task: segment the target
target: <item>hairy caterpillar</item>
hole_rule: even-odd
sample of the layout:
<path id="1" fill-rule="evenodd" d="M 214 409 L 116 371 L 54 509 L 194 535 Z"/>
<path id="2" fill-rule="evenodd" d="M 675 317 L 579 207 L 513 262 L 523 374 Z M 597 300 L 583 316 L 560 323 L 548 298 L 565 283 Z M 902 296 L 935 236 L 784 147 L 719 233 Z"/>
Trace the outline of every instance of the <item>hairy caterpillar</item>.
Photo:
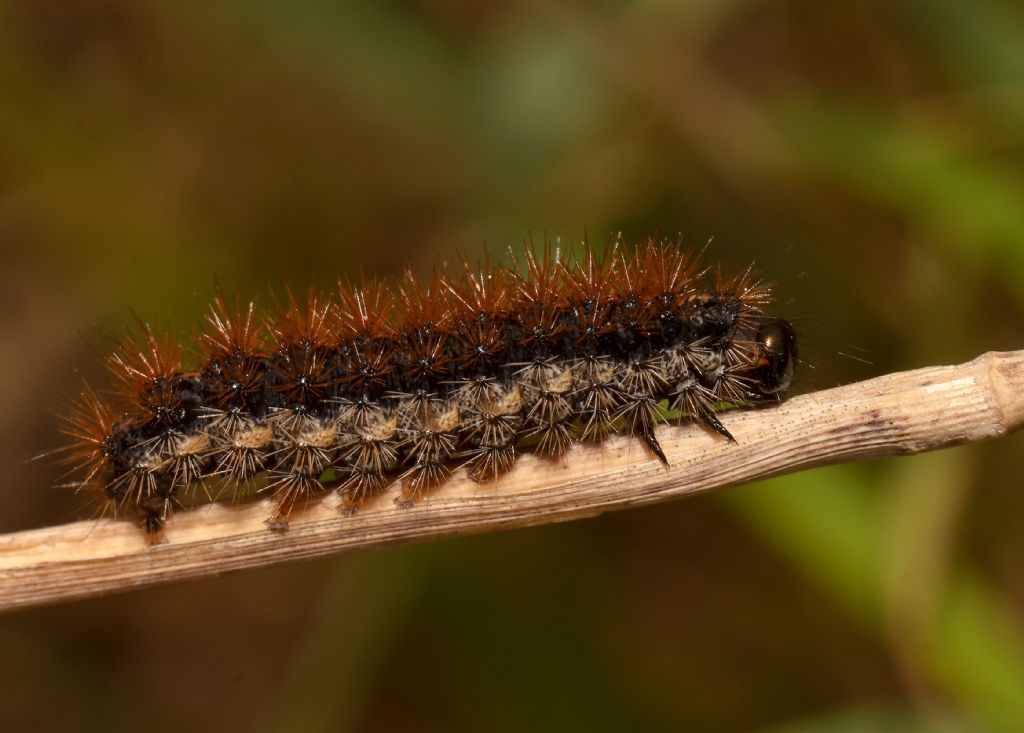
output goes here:
<path id="1" fill-rule="evenodd" d="M 600 257 L 586 244 L 577 260 L 549 248 L 527 251 L 521 267 L 462 261 L 453 273 L 438 265 L 428 283 L 407 273 L 395 287 L 377 281 L 344 284 L 330 297 L 311 291 L 304 300 L 291 295 L 263 320 L 253 305 L 217 292 L 198 342 L 203 357 L 193 370 L 183 368 L 183 348 L 139 322 L 138 333 L 107 360 L 116 381 L 109 400 L 87 386 L 63 418 L 62 431 L 70 440 L 65 458 L 79 477 L 71 485 L 96 496 L 119 515 L 135 513 L 150 534 L 158 534 L 182 493 L 201 485 L 239 486 L 259 479 L 276 502 L 267 524 L 285 530 L 291 510 L 304 499 L 329 489 L 341 492 L 343 509 L 355 512 L 364 498 L 400 479 L 403 503 L 411 503 L 461 465 L 475 481 L 488 481 L 513 466 L 517 450 L 527 448 L 551 457 L 561 455 L 576 440 L 598 441 L 618 430 L 636 435 L 662 462 L 667 462 L 654 430 L 666 417 L 663 404 L 725 439 L 733 439 L 715 411 L 733 406 L 778 402 L 788 392 L 796 362 L 796 337 L 789 322 L 765 314 L 771 292 L 748 270 L 732 278 L 710 274 L 676 244 L 651 240 L 628 254 L 614 247 Z"/>

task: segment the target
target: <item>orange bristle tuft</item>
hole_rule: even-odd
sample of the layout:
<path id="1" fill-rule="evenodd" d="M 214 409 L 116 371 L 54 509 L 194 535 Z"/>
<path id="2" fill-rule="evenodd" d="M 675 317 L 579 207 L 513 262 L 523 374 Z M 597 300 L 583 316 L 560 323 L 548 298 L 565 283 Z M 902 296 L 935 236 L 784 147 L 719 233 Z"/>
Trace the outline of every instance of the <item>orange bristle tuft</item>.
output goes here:
<path id="1" fill-rule="evenodd" d="M 84 384 L 77 400 L 69 402 L 67 409 L 61 416 L 60 432 L 71 441 L 61 456 L 61 462 L 69 467 L 69 474 L 78 472 L 82 477 L 75 485 L 80 488 L 103 489 L 106 481 L 102 476 L 112 463 L 112 433 L 117 417 L 112 408 L 100 398 L 88 384 Z"/>
<path id="2" fill-rule="evenodd" d="M 181 347 L 165 336 L 158 338 L 147 323 L 137 320 L 138 332 L 136 336 L 121 342 L 119 352 L 115 352 L 107 362 L 117 380 L 117 391 L 127 411 L 163 426 L 172 426 L 178 417 L 181 406 L 180 396 L 176 387 L 177 378 L 181 373 Z"/>
<path id="3" fill-rule="evenodd" d="M 312 410 L 328 395 L 330 376 L 328 350 L 335 340 L 331 301 L 311 289 L 303 302 L 299 304 L 290 290 L 287 291 L 288 303 L 280 309 L 269 327 L 276 341 L 269 363 L 271 389 L 277 396 L 279 403 L 271 406 L 300 413 Z"/>
<path id="4" fill-rule="evenodd" d="M 218 414 L 237 414 L 241 411 L 251 411 L 263 386 L 265 360 L 260 348 L 261 334 L 255 318 L 255 303 L 251 301 L 243 308 L 239 295 L 235 295 L 233 303 L 229 305 L 222 291 L 218 287 L 213 304 L 206 318 L 208 327 L 200 336 L 206 367 L 201 374 L 208 385 L 208 407 Z"/>

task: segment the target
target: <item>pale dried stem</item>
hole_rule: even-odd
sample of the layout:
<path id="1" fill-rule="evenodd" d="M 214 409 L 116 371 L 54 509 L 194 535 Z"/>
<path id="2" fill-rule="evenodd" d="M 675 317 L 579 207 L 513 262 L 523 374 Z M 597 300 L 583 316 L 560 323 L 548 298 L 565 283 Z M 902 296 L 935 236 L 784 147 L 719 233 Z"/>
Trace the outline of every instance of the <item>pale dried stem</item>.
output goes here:
<path id="1" fill-rule="evenodd" d="M 511 472 L 492 484 L 480 485 L 459 474 L 410 509 L 396 507 L 397 485 L 367 504 L 354 516 L 341 516 L 335 494 L 294 514 L 287 533 L 270 532 L 263 523 L 272 508 L 269 501 L 203 507 L 177 514 L 167 523 L 166 544 L 150 546 L 133 522 L 113 520 L 88 521 L 0 536 L 0 610 L 42 605 L 297 560 L 386 545 L 576 519 L 635 505 L 646 504 L 821 465 L 920 452 L 1007 435 L 1024 424 L 1024 351 L 984 354 L 968 364 L 900 373 L 797 397 L 772 408 L 727 413 L 723 418 L 737 442 L 732 444 L 692 425 L 666 426 L 657 433 L 672 466 L 664 467 L 635 440 L 618 436 L 599 445 L 577 445 L 560 461 L 524 455 Z"/>

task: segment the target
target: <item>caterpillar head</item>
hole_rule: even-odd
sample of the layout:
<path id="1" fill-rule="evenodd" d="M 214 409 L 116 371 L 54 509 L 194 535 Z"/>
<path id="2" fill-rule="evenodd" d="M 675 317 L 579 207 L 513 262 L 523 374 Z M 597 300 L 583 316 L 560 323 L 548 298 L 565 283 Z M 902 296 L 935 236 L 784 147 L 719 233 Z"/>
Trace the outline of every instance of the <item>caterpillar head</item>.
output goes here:
<path id="1" fill-rule="evenodd" d="M 797 360 L 796 332 L 788 321 L 778 318 L 764 318 L 758 325 L 754 340 L 757 352 L 752 368 L 748 375 L 752 382 L 750 389 L 750 399 L 756 402 L 779 402 L 785 397 L 792 383 Z"/>

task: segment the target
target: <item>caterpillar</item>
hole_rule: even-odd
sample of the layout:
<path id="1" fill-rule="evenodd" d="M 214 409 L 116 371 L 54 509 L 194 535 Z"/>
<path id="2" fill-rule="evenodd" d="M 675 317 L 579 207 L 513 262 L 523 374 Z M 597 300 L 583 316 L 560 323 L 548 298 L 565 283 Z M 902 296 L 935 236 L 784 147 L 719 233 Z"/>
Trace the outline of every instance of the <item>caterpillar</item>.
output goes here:
<path id="1" fill-rule="evenodd" d="M 60 419 L 72 487 L 93 496 L 120 517 L 134 515 L 149 535 L 158 537 L 170 513 L 201 486 L 212 501 L 225 488 L 254 484 L 274 498 L 269 528 L 285 531 L 292 511 L 305 500 L 329 490 L 340 491 L 342 510 L 355 513 L 364 499 L 400 481 L 400 504 L 409 506 L 460 467 L 475 481 L 488 482 L 511 468 L 520 450 L 561 457 L 575 441 L 600 441 L 616 431 L 635 435 L 655 457 L 667 464 L 654 429 L 673 414 L 702 426 L 721 439 L 734 440 L 716 413 L 729 408 L 780 402 L 790 388 L 797 360 L 795 331 L 788 321 L 764 313 L 772 294 L 750 268 L 731 278 L 702 266 L 676 242 L 649 240 L 629 252 L 615 245 L 601 255 L 585 243 L 577 258 L 549 246 L 527 249 L 523 263 L 504 265 L 460 257 L 454 268 L 438 264 L 427 281 L 408 272 L 395 284 L 365 278 L 357 284 L 342 282 L 330 296 L 314 290 L 297 299 L 289 289 L 269 315 L 261 316 L 253 302 L 226 296 L 219 286 L 193 348 L 199 355 L 186 370 L 186 347 L 157 333 L 143 320 L 107 360 L 114 382 L 103 394 L 86 385 Z"/>

